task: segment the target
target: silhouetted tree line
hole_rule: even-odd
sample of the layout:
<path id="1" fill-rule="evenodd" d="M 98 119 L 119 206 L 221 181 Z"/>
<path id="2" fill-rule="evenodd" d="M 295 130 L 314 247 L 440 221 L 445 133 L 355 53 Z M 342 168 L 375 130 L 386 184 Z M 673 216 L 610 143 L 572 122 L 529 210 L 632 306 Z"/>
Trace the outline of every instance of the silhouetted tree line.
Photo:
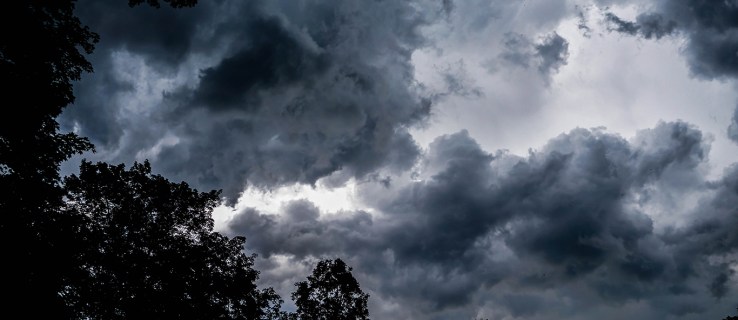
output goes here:
<path id="1" fill-rule="evenodd" d="M 184 183 L 174 183 L 151 173 L 149 162 L 137 163 L 127 169 L 122 165 L 82 162 L 79 174 L 61 179 L 58 166 L 73 155 L 95 149 L 89 140 L 72 133 L 61 133 L 56 118 L 74 99 L 72 85 L 85 72 L 92 72 L 92 66 L 84 55 L 92 52 L 99 38 L 74 15 L 75 0 L 21 0 L 5 2 L 0 13 L 0 79 L 6 112 L 0 119 L 0 231 L 3 257 L 2 300 L 3 313 L 70 319 L 368 319 L 367 294 L 363 293 L 350 268 L 341 259 L 320 261 L 306 281 L 298 282 L 292 297 L 297 308 L 295 313 L 281 311 L 282 300 L 272 288 L 260 289 L 255 285 L 259 272 L 253 268 L 254 257 L 243 253 L 244 237 L 229 238 L 213 231 L 212 209 L 219 202 L 219 191 L 198 192 Z M 172 7 L 191 7 L 197 0 L 161 0 Z M 159 8 L 159 0 L 129 0 L 130 7 L 145 3 Z"/>

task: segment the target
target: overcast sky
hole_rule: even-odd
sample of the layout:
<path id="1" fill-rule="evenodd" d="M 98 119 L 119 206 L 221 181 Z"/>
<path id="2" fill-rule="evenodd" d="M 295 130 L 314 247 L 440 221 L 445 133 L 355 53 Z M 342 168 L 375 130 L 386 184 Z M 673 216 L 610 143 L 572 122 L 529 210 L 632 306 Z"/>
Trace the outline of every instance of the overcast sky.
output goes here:
<path id="1" fill-rule="evenodd" d="M 90 138 L 98 151 L 83 158 L 127 164 L 148 159 L 156 172 L 176 181 L 183 180 L 201 190 L 223 189 L 224 201 L 214 214 L 218 231 L 247 237 L 247 251 L 257 253 L 262 285 L 275 287 L 285 298 L 320 258 L 341 258 L 351 265 L 369 299 L 370 314 L 377 319 L 723 319 L 738 307 L 738 5 L 738 0 L 471 0 L 415 1 L 345 0 L 204 1 L 191 9 L 129 7 L 121 0 L 79 0 L 77 14 L 102 38 L 91 58 L 96 71 L 75 85 L 76 102 L 58 119 L 64 128 Z M 79 157 L 64 165 L 65 172 L 73 172 Z"/>

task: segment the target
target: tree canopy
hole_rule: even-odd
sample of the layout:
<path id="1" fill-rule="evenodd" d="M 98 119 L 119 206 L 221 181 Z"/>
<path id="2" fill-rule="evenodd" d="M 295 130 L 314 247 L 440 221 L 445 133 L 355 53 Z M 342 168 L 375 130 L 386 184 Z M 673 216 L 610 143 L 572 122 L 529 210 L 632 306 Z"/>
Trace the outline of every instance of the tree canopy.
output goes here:
<path id="1" fill-rule="evenodd" d="M 87 140 L 72 133 L 60 133 L 55 117 L 59 115 L 63 108 L 74 101 L 72 85 L 83 73 L 92 71 L 92 67 L 83 54 L 92 52 L 98 36 L 84 26 L 74 14 L 75 1 L 51 0 L 7 1 L 0 12 L 0 77 L 6 112 L 0 119 L 0 211 L 3 215 L 0 224 L 2 248 L 6 260 L 3 288 L 5 295 L 6 310 L 28 310 L 30 306 L 43 306 L 46 311 L 61 315 L 64 309 L 58 293 L 66 276 L 76 263 L 76 258 L 70 250 L 75 248 L 66 235 L 75 232 L 75 221 L 59 215 L 63 192 L 59 184 L 59 164 L 73 155 L 93 148 Z"/>
<path id="2" fill-rule="evenodd" d="M 297 307 L 296 315 L 299 319 L 308 320 L 320 320 L 343 319 L 347 320 L 360 319 L 369 319 L 367 303 L 369 295 L 362 291 L 358 282 L 351 273 L 352 268 L 347 266 L 341 259 L 320 261 L 306 281 L 296 283 L 296 291 L 291 295 Z"/>
<path id="3" fill-rule="evenodd" d="M 255 283 L 259 273 L 253 269 L 253 256 L 247 256 L 243 251 L 244 237 L 229 238 L 213 231 L 211 211 L 219 202 L 219 191 L 198 192 L 184 183 L 173 183 L 158 175 L 152 175 L 149 163 L 135 164 L 128 170 L 122 165 L 82 162 L 79 175 L 68 176 L 64 182 L 67 200 L 63 210 L 66 215 L 79 217 L 82 221 L 78 234 L 81 250 L 78 276 L 66 282 L 63 297 L 77 318 L 105 319 L 157 318 L 198 319 L 257 319 L 268 318 L 269 305 L 279 304 L 279 298 L 270 290 L 257 290 Z"/>

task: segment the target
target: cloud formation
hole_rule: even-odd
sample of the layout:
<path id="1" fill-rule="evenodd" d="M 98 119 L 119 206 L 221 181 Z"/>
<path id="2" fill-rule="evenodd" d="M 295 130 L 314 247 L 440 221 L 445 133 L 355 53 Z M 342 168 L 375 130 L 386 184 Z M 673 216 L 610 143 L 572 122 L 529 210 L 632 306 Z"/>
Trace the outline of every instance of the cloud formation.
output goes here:
<path id="1" fill-rule="evenodd" d="M 370 306 L 373 317 L 393 319 L 519 318 L 523 319 L 722 318 L 733 310 L 736 297 L 738 170 L 735 165 L 708 179 L 711 134 L 681 121 L 663 122 L 628 139 L 600 128 L 570 130 L 523 156 L 479 146 L 507 135 L 533 136 L 547 124 L 563 118 L 584 119 L 596 110 L 582 107 L 547 109 L 564 95 L 579 104 L 599 104 L 613 95 L 562 88 L 560 81 L 582 77 L 581 55 L 596 56 L 598 48 L 586 48 L 575 32 L 597 33 L 600 29 L 587 27 L 581 4 L 603 7 L 630 1 L 358 1 L 203 1 L 192 9 L 129 7 L 121 0 L 80 0 L 77 13 L 102 39 L 92 60 L 97 71 L 76 85 L 77 102 L 65 112 L 59 122 L 95 142 L 100 153 L 87 157 L 114 162 L 151 159 L 155 170 L 172 180 L 184 180 L 200 189 L 223 189 L 232 203 L 245 186 L 267 189 L 299 184 L 315 184 L 330 188 L 357 182 L 356 199 L 366 210 L 327 211 L 306 199 L 285 201 L 278 212 L 242 207 L 227 225 L 228 233 L 247 236 L 247 250 L 259 253 L 263 284 L 276 287 L 286 297 L 295 281 L 303 279 L 316 259 L 340 257 L 351 264 L 363 287 L 371 293 Z M 655 40 L 682 35 L 688 40 L 683 50 L 693 73 L 703 79 L 730 79 L 736 77 L 735 44 L 734 1 L 657 1 L 632 21 L 606 12 L 605 23 L 614 32 Z M 410 132 L 442 118 L 474 119 L 474 124 L 463 123 L 464 130 L 440 128 L 441 134 L 424 150 Z M 591 71 L 603 79 L 591 87 L 624 94 L 638 83 L 600 73 L 625 71 L 629 55 L 612 68 Z M 468 133 L 497 125 L 519 130 L 486 135 Z M 726 134 L 738 143 L 738 110 Z M 559 24 L 580 14 L 581 23 L 568 30 Z M 429 69 L 437 84 L 419 81 Z M 627 103 L 639 97 L 614 97 Z"/>
<path id="2" fill-rule="evenodd" d="M 688 39 L 685 52 L 692 72 L 697 76 L 709 79 L 718 78 L 733 78 L 738 77 L 738 21 L 738 2 L 733 0 L 721 1 L 702 1 L 698 0 L 676 1 L 660 0 L 653 3 L 647 11 L 638 15 L 635 21 L 626 21 L 611 13 L 606 13 L 606 21 L 612 25 L 612 30 L 626 34 L 642 36 L 647 39 L 653 38 L 658 39 L 672 34 L 681 33 Z"/>
<path id="3" fill-rule="evenodd" d="M 250 235 L 248 247 L 266 257 L 281 255 L 300 260 L 309 257 L 341 256 L 350 258 L 367 279 L 385 279 L 371 290 L 381 299 L 406 301 L 400 305 L 417 305 L 418 309 L 402 310 L 404 318 L 490 316 L 493 309 L 485 309 L 483 302 L 503 307 L 510 315 L 533 318 L 551 303 L 561 304 L 539 316 L 552 320 L 557 312 L 569 313 L 581 306 L 565 306 L 562 299 L 576 299 L 595 305 L 633 305 L 643 301 L 657 317 L 706 315 L 716 299 L 735 296 L 730 285 L 738 251 L 738 238 L 731 231 L 738 227 L 737 169 L 732 167 L 719 182 L 704 181 L 700 172 L 710 149 L 700 131 L 684 122 L 672 122 L 642 131 L 630 141 L 598 129 L 577 129 L 552 139 L 547 145 L 524 158 L 501 152 L 485 153 L 466 132 L 439 137 L 424 155 L 417 179 L 391 185 L 388 198 L 383 184 L 368 184 L 362 192 L 367 203 L 381 214 L 363 212 L 319 213 L 315 206 L 304 200 L 287 203 L 281 215 L 264 214 L 249 208 L 238 214 L 228 226 L 233 233 Z M 646 210 L 662 205 L 660 196 L 686 194 L 696 189 L 706 194 L 691 211 L 683 208 L 692 223 L 680 227 L 675 221 L 659 221 L 659 228 Z M 560 293 L 560 298 L 544 294 L 550 289 Z"/>
<path id="4" fill-rule="evenodd" d="M 731 119 L 731 123 L 729 127 L 728 128 L 727 134 L 729 139 L 736 143 L 738 143 L 738 106 L 735 110 Z"/>
<path id="5" fill-rule="evenodd" d="M 319 178 L 340 170 L 347 176 L 363 176 L 381 166 L 403 171 L 413 164 L 420 151 L 406 130 L 425 121 L 430 111 L 430 102 L 415 89 L 410 54 L 425 41 L 417 30 L 437 13 L 423 12 L 411 3 L 343 2 L 339 5 L 318 2 L 302 2 L 299 12 L 292 10 L 291 2 L 204 3 L 193 9 L 178 9 L 137 7 L 132 10 L 116 1 L 102 1 L 94 4 L 80 4 L 82 19 L 104 39 L 94 59 L 99 71 L 78 86 L 79 103 L 63 118 L 63 123 L 92 138 L 101 148 L 111 150 L 115 161 L 129 161 L 136 156 L 149 155 L 161 171 L 176 178 L 185 178 L 201 188 L 223 188 L 231 200 L 247 184 L 269 187 L 292 182 L 313 183 Z M 130 96 L 147 97 L 138 105 Z M 113 19 L 101 18 L 115 12 Z"/>
<path id="6" fill-rule="evenodd" d="M 508 65 L 525 68 L 535 68 L 548 83 L 552 75 L 556 73 L 561 67 L 567 64 L 567 60 L 569 53 L 568 49 L 569 45 L 568 41 L 555 32 L 554 32 L 543 37 L 534 43 L 527 37 L 521 34 L 510 33 L 506 34 L 503 44 L 505 50 L 499 56 L 499 60 Z M 495 68 L 494 61 L 491 61 L 489 66 L 493 72 Z"/>

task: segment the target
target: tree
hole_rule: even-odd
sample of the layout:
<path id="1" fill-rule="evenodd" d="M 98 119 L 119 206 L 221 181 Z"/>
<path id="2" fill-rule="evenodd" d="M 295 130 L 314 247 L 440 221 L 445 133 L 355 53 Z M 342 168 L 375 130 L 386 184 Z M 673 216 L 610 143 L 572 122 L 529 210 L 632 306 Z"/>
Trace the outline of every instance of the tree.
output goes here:
<path id="1" fill-rule="evenodd" d="M 152 175 L 149 163 L 135 164 L 128 170 L 122 165 L 94 164 L 83 161 L 79 174 L 65 178 L 66 205 L 63 211 L 65 215 L 81 217 L 82 223 L 77 232 L 77 241 L 81 246 L 78 256 L 80 263 L 74 277 L 66 279 L 62 297 L 76 319 L 270 319 L 279 308 L 280 300 L 273 290 L 257 290 L 255 283 L 259 272 L 253 269 L 253 257 L 243 254 L 244 237 L 228 238 L 213 231 L 213 222 L 210 213 L 219 200 L 219 192 L 214 191 L 202 193 L 190 188 L 186 183 L 173 183 L 158 175 Z"/>
<path id="2" fill-rule="evenodd" d="M 3 85 L 3 99 L 17 105 L 12 112 L 0 118 L 0 164 L 2 175 L 4 190 L 14 195 L 28 190 L 16 187 L 32 184 L 37 187 L 54 189 L 58 181 L 58 165 L 72 154 L 92 149 L 90 142 L 71 133 L 63 134 L 58 132 L 58 124 L 55 120 L 65 106 L 73 102 L 72 82 L 80 79 L 82 72 L 92 72 L 92 65 L 84 58 L 84 53 L 91 53 L 99 37 L 83 25 L 73 13 L 75 0 L 29 0 L 6 2 L 0 14 L 0 81 Z M 58 189 L 42 199 L 23 199 L 27 201 L 13 205 L 37 207 L 49 207 L 47 202 L 56 203 L 60 194 Z M 3 193 L 3 200 L 18 200 L 19 198 Z M 39 189 L 34 194 L 44 194 Z"/>
<path id="3" fill-rule="evenodd" d="M 74 154 L 89 150 L 93 147 L 87 140 L 70 133 L 60 133 L 55 118 L 67 104 L 73 102 L 72 82 L 79 79 L 82 73 L 91 71 L 92 67 L 83 54 L 91 52 L 98 36 L 90 31 L 73 15 L 74 1 L 54 0 L 7 1 L 0 12 L 0 80 L 6 112 L 0 119 L 0 229 L 4 264 L 3 289 L 3 308 L 9 312 L 36 310 L 39 305 L 46 311 L 63 317 L 64 306 L 58 295 L 64 276 L 75 264 L 74 255 L 69 251 L 75 248 L 63 232 L 74 230 L 73 220 L 59 215 L 63 192 L 59 185 L 59 164 Z"/>
<path id="4" fill-rule="evenodd" d="M 296 317 L 302 320 L 337 320 L 370 319 L 367 307 L 367 302 L 369 295 L 362 292 L 358 282 L 351 273 L 352 268 L 347 266 L 340 258 L 335 260 L 324 260 L 319 262 L 313 271 L 312 275 L 308 276 L 306 281 L 296 283 L 296 291 L 291 295 L 297 307 Z"/>
<path id="5" fill-rule="evenodd" d="M 2 307 L 9 312 L 16 310 L 23 312 L 40 309 L 64 318 L 65 305 L 58 293 L 64 289 L 63 283 L 79 262 L 75 254 L 77 244 L 72 236 L 80 227 L 79 218 L 58 212 L 63 204 L 63 191 L 60 185 L 59 165 L 74 154 L 94 149 L 88 140 L 73 133 L 61 133 L 56 118 L 66 106 L 74 102 L 73 82 L 80 79 L 83 72 L 92 72 L 92 66 L 85 56 L 93 51 L 99 36 L 82 24 L 74 14 L 76 0 L 24 0 L 5 2 L 0 13 L 0 80 L 6 111 L 0 119 L 0 232 L 4 259 L 3 294 Z M 192 6 L 197 0 L 163 0 L 175 7 Z M 129 0 L 131 7 L 143 1 Z M 158 1 L 146 0 L 149 4 L 158 5 Z"/>

